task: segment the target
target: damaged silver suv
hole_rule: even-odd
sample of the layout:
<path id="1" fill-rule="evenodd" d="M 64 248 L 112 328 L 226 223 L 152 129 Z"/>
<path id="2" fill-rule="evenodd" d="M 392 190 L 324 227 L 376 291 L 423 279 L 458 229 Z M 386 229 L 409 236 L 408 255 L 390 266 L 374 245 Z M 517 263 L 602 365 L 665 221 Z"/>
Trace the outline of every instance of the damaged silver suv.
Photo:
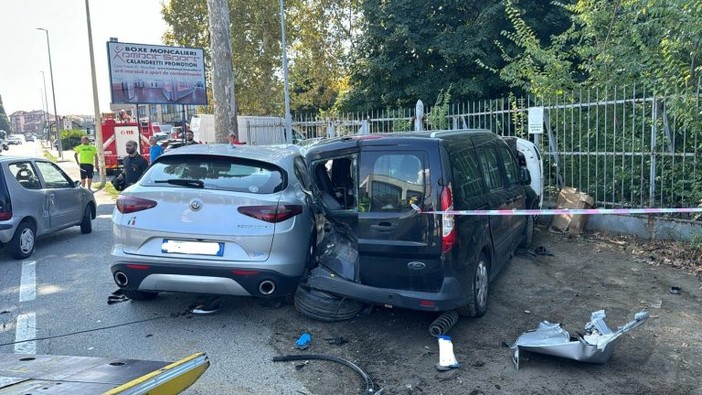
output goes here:
<path id="1" fill-rule="evenodd" d="M 443 213 L 452 210 L 495 209 L 523 209 L 536 207 L 539 198 L 529 186 L 531 179 L 528 169 L 517 166 L 516 154 L 502 138 L 487 130 L 400 133 L 347 137 L 322 141 L 310 148 L 306 154 L 319 209 L 323 210 L 328 223 L 317 250 L 317 264 L 295 294 L 297 310 L 310 317 L 328 321 L 350 318 L 360 310 L 361 303 L 428 311 L 456 310 L 463 316 L 482 316 L 487 310 L 489 283 L 509 260 L 518 246 L 531 244 L 534 218 L 527 216 L 460 216 Z"/>

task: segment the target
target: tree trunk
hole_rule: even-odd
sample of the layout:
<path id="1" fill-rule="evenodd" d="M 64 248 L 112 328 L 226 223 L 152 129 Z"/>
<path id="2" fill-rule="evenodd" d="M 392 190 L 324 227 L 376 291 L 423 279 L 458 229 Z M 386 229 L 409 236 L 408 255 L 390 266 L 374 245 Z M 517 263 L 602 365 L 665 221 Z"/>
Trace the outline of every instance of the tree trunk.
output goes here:
<path id="1" fill-rule="evenodd" d="M 232 56 L 229 9 L 228 0 L 207 0 L 209 19 L 210 45 L 212 54 L 212 81 L 215 115 L 215 134 L 217 142 L 226 142 L 228 133 L 233 131 L 238 135 L 235 92 L 235 85 Z"/>

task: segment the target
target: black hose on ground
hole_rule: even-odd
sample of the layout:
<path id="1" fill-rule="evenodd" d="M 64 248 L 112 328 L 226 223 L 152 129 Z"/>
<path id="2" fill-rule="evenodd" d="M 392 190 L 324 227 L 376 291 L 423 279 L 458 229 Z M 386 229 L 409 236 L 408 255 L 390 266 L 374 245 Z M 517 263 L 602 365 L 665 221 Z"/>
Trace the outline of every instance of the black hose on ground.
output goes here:
<path id="1" fill-rule="evenodd" d="M 364 394 L 375 394 L 374 385 L 372 379 L 369 374 L 362 370 L 359 366 L 348 360 L 333 356 L 318 354 L 302 354 L 298 355 L 273 356 L 272 361 L 275 362 L 280 362 L 302 360 L 326 360 L 342 364 L 349 367 L 358 373 L 363 379 L 365 381 L 366 387 Z"/>

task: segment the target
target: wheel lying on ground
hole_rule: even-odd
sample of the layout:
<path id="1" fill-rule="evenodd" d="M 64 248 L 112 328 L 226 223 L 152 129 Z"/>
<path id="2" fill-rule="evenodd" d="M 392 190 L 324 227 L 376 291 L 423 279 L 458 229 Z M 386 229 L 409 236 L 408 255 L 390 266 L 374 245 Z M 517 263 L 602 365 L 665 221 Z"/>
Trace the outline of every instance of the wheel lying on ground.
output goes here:
<path id="1" fill-rule="evenodd" d="M 294 304 L 298 312 L 307 317 L 318 321 L 327 322 L 331 322 L 347 320 L 355 317 L 360 313 L 364 306 L 362 302 L 355 300 L 340 297 L 321 291 L 301 286 L 298 286 L 294 296 Z"/>
<path id="2" fill-rule="evenodd" d="M 25 259 L 32 255 L 35 249 L 36 235 L 36 227 L 30 222 L 25 220 L 19 224 L 12 239 L 8 244 L 8 249 L 12 257 L 16 259 Z"/>
<path id="3" fill-rule="evenodd" d="M 91 207 L 90 205 L 86 205 L 80 225 L 80 229 L 82 234 L 87 234 L 92 232 L 92 212 Z"/>
<path id="4" fill-rule="evenodd" d="M 487 311 L 487 302 L 489 287 L 489 264 L 487 258 L 484 253 L 481 253 L 477 262 L 472 267 L 470 275 L 469 303 L 456 309 L 459 315 L 467 317 L 482 317 Z"/>
<path id="5" fill-rule="evenodd" d="M 157 297 L 158 293 L 156 292 L 148 292 L 133 290 L 127 290 L 123 289 L 122 291 L 124 295 L 128 298 L 132 300 L 140 301 L 151 300 Z"/>

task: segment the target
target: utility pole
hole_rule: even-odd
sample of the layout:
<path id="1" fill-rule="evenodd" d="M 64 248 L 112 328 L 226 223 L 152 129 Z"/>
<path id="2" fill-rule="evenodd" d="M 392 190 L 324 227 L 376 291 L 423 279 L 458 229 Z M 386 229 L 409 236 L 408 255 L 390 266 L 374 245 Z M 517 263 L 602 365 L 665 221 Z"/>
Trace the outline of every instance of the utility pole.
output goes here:
<path id="1" fill-rule="evenodd" d="M 89 5 L 89 0 L 85 0 L 85 4 L 87 21 L 90 60 L 92 83 L 92 87 L 94 110 L 95 124 L 94 122 L 95 142 L 98 154 L 98 160 L 100 179 L 100 183 L 97 187 L 98 190 L 102 189 L 105 185 L 106 179 L 106 174 L 104 153 L 103 138 L 101 128 L 101 124 L 98 92 L 95 65 L 90 14 Z"/>
<path id="2" fill-rule="evenodd" d="M 288 79 L 288 63 L 286 45 L 286 34 L 285 23 L 284 4 L 284 0 L 280 0 L 280 15 L 281 25 L 282 47 L 282 54 L 284 85 L 285 121 L 286 141 L 289 145 L 293 143 L 292 134 L 292 123 L 290 109 L 289 84 Z"/>
<path id="3" fill-rule="evenodd" d="M 59 117 L 57 113 L 56 104 L 53 73 L 51 54 L 50 48 L 49 31 L 44 28 L 35 28 L 38 30 L 44 31 L 46 35 L 47 46 L 49 62 L 52 92 L 53 103 L 55 120 L 56 127 L 57 147 L 59 154 L 60 159 L 63 160 L 63 148 L 60 134 L 59 123 Z"/>
<path id="4" fill-rule="evenodd" d="M 212 54 L 212 67 L 213 71 L 212 86 L 214 99 L 215 119 L 215 136 L 217 142 L 225 142 L 227 134 L 232 131 L 238 135 L 235 89 L 235 85 L 231 44 L 231 36 L 228 0 L 207 0 L 209 19 L 210 43 Z"/>
<path id="5" fill-rule="evenodd" d="M 43 108 L 44 114 L 44 126 L 42 129 L 41 139 L 44 137 L 44 128 L 46 128 L 46 137 L 50 145 L 50 124 L 48 118 L 49 110 L 49 106 L 46 86 L 45 75 L 44 71 L 41 71 L 44 89 L 44 98 L 45 108 Z"/>

